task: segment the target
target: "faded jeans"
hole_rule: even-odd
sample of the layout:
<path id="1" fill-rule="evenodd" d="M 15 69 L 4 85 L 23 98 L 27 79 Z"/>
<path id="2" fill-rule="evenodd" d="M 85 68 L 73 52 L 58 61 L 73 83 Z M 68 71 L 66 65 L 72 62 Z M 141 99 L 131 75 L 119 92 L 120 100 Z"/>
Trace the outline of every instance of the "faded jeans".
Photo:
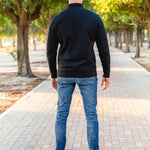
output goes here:
<path id="1" fill-rule="evenodd" d="M 57 80 L 58 104 L 57 102 L 57 112 L 55 125 L 56 145 L 56 150 L 65 150 L 66 140 L 66 130 L 67 118 L 69 113 L 71 101 L 72 99 L 72 95 L 74 91 L 76 83 L 77 84 L 78 84 L 82 98 L 84 107 L 84 111 L 86 116 L 87 126 L 87 137 L 89 148 L 89 150 L 99 150 L 99 128 L 97 114 L 96 105 L 97 107 L 97 83 L 98 79 L 97 76 L 93 76 L 95 77 L 78 78 L 66 77 L 58 77 Z"/>

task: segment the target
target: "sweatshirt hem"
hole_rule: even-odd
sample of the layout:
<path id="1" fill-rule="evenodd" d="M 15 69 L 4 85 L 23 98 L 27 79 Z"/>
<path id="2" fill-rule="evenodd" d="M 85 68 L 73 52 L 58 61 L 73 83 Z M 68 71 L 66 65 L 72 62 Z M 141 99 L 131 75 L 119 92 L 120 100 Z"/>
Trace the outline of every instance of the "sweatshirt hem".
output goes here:
<path id="1" fill-rule="evenodd" d="M 85 71 L 87 72 L 80 71 L 82 72 L 78 71 L 74 72 L 67 71 L 63 72 L 62 71 L 57 73 L 59 74 L 56 76 L 61 77 L 70 77 L 81 78 L 92 77 L 97 75 L 97 72 L 93 72 Z"/>

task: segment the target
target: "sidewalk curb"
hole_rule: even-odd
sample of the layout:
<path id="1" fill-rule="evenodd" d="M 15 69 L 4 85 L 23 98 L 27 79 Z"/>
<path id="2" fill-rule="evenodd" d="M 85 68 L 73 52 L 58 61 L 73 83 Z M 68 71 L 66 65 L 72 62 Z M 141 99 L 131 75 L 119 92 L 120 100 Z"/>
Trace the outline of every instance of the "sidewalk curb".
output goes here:
<path id="1" fill-rule="evenodd" d="M 35 91 L 47 81 L 50 80 L 50 76 L 47 78 L 42 82 L 30 91 L 24 96 L 13 105 L 1 114 L 0 115 L 0 119 L 4 117 L 12 110 L 13 110 L 14 106 L 15 108 L 17 104 L 21 102 L 28 97 L 30 97 L 31 94 Z"/>

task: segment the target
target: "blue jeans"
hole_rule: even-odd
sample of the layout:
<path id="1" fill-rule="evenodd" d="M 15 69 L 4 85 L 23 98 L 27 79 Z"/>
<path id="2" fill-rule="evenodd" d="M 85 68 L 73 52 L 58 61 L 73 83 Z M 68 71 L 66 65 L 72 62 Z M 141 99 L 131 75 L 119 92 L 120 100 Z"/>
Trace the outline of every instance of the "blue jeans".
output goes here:
<path id="1" fill-rule="evenodd" d="M 91 150 L 99 150 L 99 128 L 97 114 L 96 105 L 97 107 L 97 80 L 98 80 L 97 76 L 93 76 L 95 77 L 78 78 L 64 77 L 58 77 L 57 80 L 58 101 L 57 106 L 57 112 L 55 125 L 56 145 L 56 150 L 65 150 L 66 140 L 66 127 L 67 119 L 69 112 L 73 92 L 75 88 L 76 83 L 78 84 L 83 101 L 84 107 L 84 111 L 86 116 L 87 124 L 87 137 L 89 148 Z"/>

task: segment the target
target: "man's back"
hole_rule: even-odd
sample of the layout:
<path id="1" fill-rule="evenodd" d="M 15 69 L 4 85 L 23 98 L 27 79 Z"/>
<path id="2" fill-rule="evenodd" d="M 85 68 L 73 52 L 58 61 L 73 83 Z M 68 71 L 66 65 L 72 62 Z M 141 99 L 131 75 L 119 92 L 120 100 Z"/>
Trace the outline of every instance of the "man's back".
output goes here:
<path id="1" fill-rule="evenodd" d="M 78 3 L 72 3 L 74 4 L 69 4 L 68 8 L 53 18 L 53 19 L 50 25 L 49 32 L 47 48 L 47 55 L 49 60 L 49 64 L 52 76 L 53 77 L 57 77 L 56 65 L 56 61 L 57 47 L 59 42 L 60 44 L 58 59 L 58 76 L 63 77 L 78 77 L 82 78 L 87 77 L 91 77 L 97 75 L 96 68 L 96 63 L 94 51 L 93 49 L 94 41 L 96 41 L 101 59 L 103 67 L 105 77 L 109 77 L 110 61 L 109 51 L 108 44 L 104 27 L 102 22 L 98 15 L 86 9 L 84 9 L 82 4 Z"/>
<path id="2" fill-rule="evenodd" d="M 96 107 L 97 105 L 97 81 L 98 81 L 96 69 L 96 63 L 94 51 L 93 49 L 94 41 L 96 41 L 98 49 L 104 72 L 101 87 L 105 81 L 105 86 L 103 90 L 105 90 L 109 85 L 110 61 L 110 57 L 107 39 L 104 27 L 100 17 L 96 14 L 88 10 L 84 9 L 81 3 L 74 3 L 84 1 L 82 0 L 69 0 L 68 8 L 61 13 L 54 17 L 50 25 L 49 30 L 47 42 L 47 55 L 51 74 L 52 82 L 52 86 L 56 89 L 58 93 L 57 112 L 55 126 L 56 146 L 56 150 L 65 150 L 66 140 L 66 130 L 67 118 L 69 113 L 72 97 L 76 84 L 78 84 L 83 101 L 85 114 L 87 123 L 87 139 L 90 150 L 99 150 L 99 127 Z M 60 46 L 58 58 L 58 76 L 57 78 L 56 60 L 58 44 L 60 42 Z"/>

